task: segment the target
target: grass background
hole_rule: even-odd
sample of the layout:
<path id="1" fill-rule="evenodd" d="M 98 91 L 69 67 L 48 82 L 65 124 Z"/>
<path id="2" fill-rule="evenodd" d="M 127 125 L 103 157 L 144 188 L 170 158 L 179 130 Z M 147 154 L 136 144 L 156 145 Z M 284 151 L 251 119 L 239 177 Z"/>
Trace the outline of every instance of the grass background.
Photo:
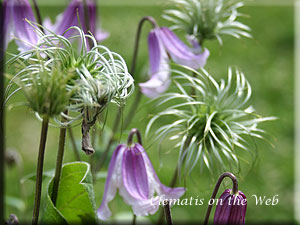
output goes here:
<path id="1" fill-rule="evenodd" d="M 274 148 L 262 141 L 258 142 L 259 159 L 255 167 L 248 173 L 243 174 L 239 181 L 239 188 L 248 196 L 247 222 L 252 223 L 293 221 L 293 211 L 294 157 L 293 150 L 294 126 L 293 85 L 294 79 L 293 72 L 293 43 L 294 39 L 293 10 L 292 6 L 256 6 L 252 4 L 244 7 L 242 11 L 250 16 L 242 20 L 252 28 L 253 39 L 246 39 L 238 40 L 228 37 L 224 38 L 224 45 L 220 46 L 216 41 L 205 42 L 205 46 L 212 52 L 205 67 L 215 78 L 226 78 L 227 66 L 235 66 L 244 72 L 253 89 L 253 94 L 251 102 L 259 113 L 264 116 L 277 116 L 279 120 L 263 125 L 274 137 Z M 6 112 L 6 142 L 7 150 L 17 150 L 22 158 L 22 163 L 17 167 L 6 167 L 6 193 L 7 197 L 6 214 L 15 213 L 21 221 L 31 221 L 33 203 L 34 182 L 29 181 L 20 182 L 20 178 L 28 174 L 35 172 L 41 124 L 27 107 L 8 107 Z M 102 28 L 110 32 L 110 38 L 102 43 L 122 55 L 130 66 L 136 29 L 139 19 L 146 15 L 150 15 L 157 19 L 160 25 L 169 25 L 161 17 L 164 6 L 157 5 L 151 6 L 133 5 L 104 4 L 99 8 Z M 151 140 L 143 139 L 149 156 L 163 184 L 170 182 L 177 160 L 178 153 L 176 149 L 159 157 L 156 144 L 150 146 Z M 188 191 L 184 197 L 203 198 L 208 201 L 213 189 L 213 183 L 208 172 L 200 174 L 196 170 L 186 182 Z M 172 208 L 173 220 L 177 222 L 184 221 L 200 222 L 204 219 L 207 204 L 202 206 L 176 206 Z M 48 136 L 44 171 L 54 169 L 58 142 L 58 128 L 51 127 Z M 136 75 L 138 80 L 145 80 L 145 73 L 148 64 L 147 45 L 146 39 L 150 26 L 146 25 L 143 30 Z M 150 112 L 153 106 L 148 104 L 148 100 L 145 96 L 140 104 L 141 108 L 134 117 L 131 127 L 138 127 L 143 133 L 148 120 L 144 113 Z M 110 204 L 114 218 L 131 218 L 130 208 L 118 197 Z M 279 202 L 276 206 L 256 206 L 254 194 L 270 198 L 278 194 Z M 63 11 L 63 7 L 60 3 L 58 6 L 41 6 L 41 12 L 43 17 L 49 16 L 54 19 L 57 14 Z M 100 205 L 104 188 L 104 179 L 100 179 L 95 184 L 96 203 Z M 106 126 L 111 127 L 114 121 L 116 108 L 110 107 Z M 71 146 L 68 142 L 64 162 L 75 161 Z M 101 157 L 101 152 L 104 140 L 97 138 L 97 157 Z M 10 104 L 24 100 L 22 92 L 14 97 Z M 80 142 L 80 127 L 75 127 L 74 131 L 78 141 L 78 147 Z M 10 44 L 8 51 L 16 52 L 15 44 Z M 164 152 L 170 149 L 169 143 L 163 143 Z M 129 99 L 125 112 L 133 102 L 134 96 Z M 123 131 L 121 139 L 126 140 L 127 131 Z M 89 160 L 84 153 L 80 153 L 83 160 Z M 157 215 L 148 218 L 153 221 L 157 220 Z M 183 38 L 185 34 L 177 33 Z M 44 186 L 48 183 L 46 179 Z M 229 181 L 227 187 L 231 186 Z"/>

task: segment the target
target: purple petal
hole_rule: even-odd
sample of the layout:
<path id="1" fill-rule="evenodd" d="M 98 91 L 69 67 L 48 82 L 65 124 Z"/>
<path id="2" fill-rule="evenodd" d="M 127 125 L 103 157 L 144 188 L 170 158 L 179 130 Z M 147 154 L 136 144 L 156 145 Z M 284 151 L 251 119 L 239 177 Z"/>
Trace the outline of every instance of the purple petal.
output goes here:
<path id="1" fill-rule="evenodd" d="M 53 27 L 57 29 L 54 32 L 59 35 L 63 35 L 64 34 L 64 36 L 69 37 L 72 35 L 72 31 L 67 31 L 69 32 L 64 33 L 68 28 L 72 26 L 78 26 L 78 20 L 77 11 L 80 19 L 81 24 L 83 22 L 81 19 L 82 16 L 81 15 L 83 11 L 83 6 L 80 6 L 84 3 L 80 0 L 73 0 L 67 7 L 65 11 L 61 14 L 57 16 L 56 21 Z"/>
<path id="2" fill-rule="evenodd" d="M 119 193 L 127 204 L 132 206 L 133 213 L 138 216 L 146 216 L 150 214 L 154 214 L 159 208 L 158 199 L 154 199 L 150 198 L 149 191 L 149 179 L 148 172 L 146 169 L 145 163 L 143 157 L 140 152 L 135 146 L 128 149 L 123 153 L 122 170 L 123 185 L 119 189 Z"/>
<path id="3" fill-rule="evenodd" d="M 150 182 L 150 189 L 154 189 L 161 198 L 161 200 L 168 199 L 177 199 L 181 197 L 185 192 L 185 188 L 180 188 L 182 187 L 176 188 L 171 188 L 166 186 L 161 183 L 156 173 L 148 156 L 146 152 L 143 147 L 139 144 L 136 144 L 137 149 L 139 150 L 144 159 L 146 165 L 149 178 Z M 153 196 L 153 193 L 149 193 L 152 194 Z"/>
<path id="4" fill-rule="evenodd" d="M 97 211 L 97 215 L 99 219 L 103 220 L 107 220 L 111 215 L 111 211 L 108 207 L 108 203 L 113 200 L 114 197 L 116 193 L 117 187 L 118 189 L 121 185 L 121 181 L 120 176 L 122 161 L 123 154 L 127 146 L 123 145 L 119 145 L 114 152 L 112 157 L 110 163 L 108 171 L 106 183 L 101 205 Z"/>
<path id="5" fill-rule="evenodd" d="M 14 34 L 17 40 L 16 41 L 19 51 L 25 51 L 32 48 L 32 45 L 36 45 L 38 41 L 38 34 L 36 33 L 36 29 L 25 20 L 26 19 L 32 22 L 36 22 L 33 12 L 29 3 L 27 0 L 13 0 L 8 4 L 11 8 L 11 14 L 13 19 L 14 25 Z"/>
<path id="6" fill-rule="evenodd" d="M 164 45 L 174 62 L 181 65 L 187 66 L 194 69 L 198 69 L 204 66 L 209 55 L 209 52 L 206 48 L 202 53 L 198 54 L 195 54 L 193 49 L 192 49 L 183 43 L 169 28 L 165 27 L 160 27 L 162 28 L 158 29 L 160 35 L 160 39 L 161 39 Z"/>
<path id="7" fill-rule="evenodd" d="M 246 196 L 241 192 L 239 191 L 238 195 L 233 195 L 232 196 L 230 188 L 224 191 L 224 192 L 220 197 L 219 199 L 223 201 L 221 205 L 217 205 L 214 218 L 214 225 L 244 225 L 245 221 L 245 218 L 247 203 L 245 205 L 241 204 L 246 200 Z"/>
<path id="8" fill-rule="evenodd" d="M 157 30 L 154 30 L 149 33 L 148 38 L 149 64 L 150 62 L 150 71 L 151 79 L 146 82 L 138 84 L 141 88 L 142 93 L 151 98 L 156 97 L 167 90 L 170 84 L 170 71 L 169 60 L 166 52 L 164 48 L 157 35 Z"/>
<path id="9" fill-rule="evenodd" d="M 137 199 L 148 199 L 149 197 L 148 179 L 144 160 L 142 156 L 139 152 L 136 151 L 134 147 L 127 149 L 124 153 L 122 164 L 122 174 L 123 182 L 124 186 L 129 194 L 133 197 Z"/>
<path id="10" fill-rule="evenodd" d="M 107 32 L 100 29 L 96 29 L 95 37 L 98 42 L 100 42 L 108 38 L 110 34 Z"/>
<path id="11" fill-rule="evenodd" d="M 4 46 L 5 50 L 6 49 L 8 44 L 12 39 L 12 33 L 13 29 L 12 24 L 11 11 L 11 7 L 9 5 L 9 0 L 4 0 L 2 5 L 4 14 L 3 19 L 4 17 L 4 27 L 3 31 L 5 35 Z"/>

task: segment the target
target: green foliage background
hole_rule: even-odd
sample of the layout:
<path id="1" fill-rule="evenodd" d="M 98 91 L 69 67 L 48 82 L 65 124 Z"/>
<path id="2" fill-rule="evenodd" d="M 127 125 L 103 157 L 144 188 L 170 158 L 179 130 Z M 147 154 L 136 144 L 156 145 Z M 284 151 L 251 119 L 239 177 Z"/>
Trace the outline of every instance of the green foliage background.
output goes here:
<path id="1" fill-rule="evenodd" d="M 293 10 L 292 6 L 257 6 L 253 4 L 242 8 L 243 13 L 249 14 L 249 18 L 243 18 L 244 22 L 252 28 L 253 39 L 246 39 L 238 40 L 228 37 L 224 38 L 224 45 L 220 47 L 217 41 L 206 42 L 205 46 L 210 50 L 211 55 L 205 68 L 214 76 L 218 78 L 226 78 L 228 66 L 236 66 L 244 72 L 253 89 L 252 103 L 258 112 L 264 116 L 276 116 L 280 119 L 264 126 L 274 137 L 274 148 L 262 141 L 258 142 L 259 159 L 253 169 L 248 172 L 246 163 L 245 172 L 239 179 L 240 190 L 244 192 L 248 198 L 248 208 L 246 217 L 248 222 L 293 221 L 293 187 L 294 177 L 293 168 L 294 108 L 293 43 L 294 39 Z M 32 181 L 19 182 L 20 178 L 35 171 L 41 124 L 29 109 L 24 107 L 9 107 L 6 113 L 6 142 L 7 150 L 14 149 L 20 152 L 23 159 L 22 164 L 17 168 L 6 167 L 6 194 L 10 200 L 12 197 L 24 200 L 25 207 L 18 207 L 19 201 L 7 201 L 6 214 L 15 213 L 21 221 L 30 221 L 32 213 L 34 186 Z M 103 29 L 110 32 L 110 37 L 102 43 L 122 55 L 130 68 L 134 41 L 138 20 L 144 16 L 149 15 L 157 19 L 160 25 L 169 25 L 161 17 L 162 10 L 167 7 L 155 3 L 154 6 L 134 6 L 134 4 L 123 5 L 113 4 L 100 3 L 99 12 Z M 163 143 L 161 157 L 159 162 L 158 145 L 152 145 L 151 139 L 144 138 L 145 146 L 162 182 L 167 185 L 170 181 L 177 161 L 177 150 L 165 154 L 171 148 L 167 143 Z M 197 170 L 186 181 L 188 191 L 184 197 L 204 198 L 207 202 L 212 192 L 214 183 L 207 171 L 200 175 Z M 172 209 L 174 221 L 203 221 L 207 205 L 200 206 L 176 206 Z M 53 169 L 55 165 L 58 141 L 58 128 L 50 127 L 45 159 L 45 171 Z M 147 25 L 144 29 L 139 54 L 136 80 L 145 80 L 148 62 L 146 35 L 151 26 Z M 147 104 L 148 99 L 144 97 L 141 106 L 130 127 L 137 127 L 144 133 L 148 118 L 146 114 L 153 111 L 151 104 Z M 275 206 L 255 206 L 254 194 L 269 197 L 279 194 L 279 203 Z M 130 208 L 118 197 L 110 205 L 114 215 L 130 212 Z M 57 14 L 63 11 L 63 3 L 56 6 L 45 6 L 40 8 L 43 17 L 50 16 L 53 20 Z M 96 206 L 100 205 L 104 188 L 104 179 L 98 179 L 95 184 Z M 68 142 L 64 162 L 70 162 L 75 160 L 70 143 Z M 114 107 L 110 107 L 106 126 L 112 126 L 116 110 Z M 18 102 L 24 98 L 20 92 L 10 103 Z M 74 131 L 80 145 L 80 127 L 75 127 Z M 125 140 L 128 132 L 124 131 L 117 136 Z M 124 115 L 134 100 L 133 95 L 129 100 Z M 16 52 L 15 44 L 10 44 L 8 51 Z M 87 156 L 80 152 L 82 159 L 89 160 Z M 44 188 L 46 188 L 49 179 L 45 179 Z M 151 220 L 156 220 L 157 216 L 150 216 Z M 184 34 L 177 33 L 184 39 Z M 229 181 L 226 187 L 230 187 Z M 99 148 L 95 150 L 100 152 Z"/>

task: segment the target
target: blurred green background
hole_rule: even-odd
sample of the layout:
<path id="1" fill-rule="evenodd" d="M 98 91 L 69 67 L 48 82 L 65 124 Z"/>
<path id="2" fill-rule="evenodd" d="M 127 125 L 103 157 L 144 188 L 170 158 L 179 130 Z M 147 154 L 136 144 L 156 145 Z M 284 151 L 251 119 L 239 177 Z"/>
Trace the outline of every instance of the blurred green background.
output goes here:
<path id="1" fill-rule="evenodd" d="M 241 19 L 252 28 L 253 39 L 243 39 L 239 40 L 229 37 L 224 37 L 224 45 L 220 46 L 216 41 L 205 42 L 205 47 L 209 49 L 211 53 L 205 68 L 216 78 L 226 78 L 228 66 L 235 66 L 244 72 L 253 89 L 252 103 L 260 115 L 267 116 L 277 116 L 279 120 L 267 123 L 262 127 L 273 135 L 274 148 L 263 141 L 258 141 L 259 158 L 255 167 L 239 179 L 239 186 L 248 198 L 248 206 L 246 218 L 248 223 L 275 222 L 283 224 L 288 221 L 293 221 L 294 192 L 293 188 L 294 180 L 293 164 L 294 155 L 293 151 L 294 135 L 293 63 L 294 35 L 293 16 L 294 12 L 292 6 L 255 5 L 252 1 L 252 5 L 247 5 L 241 10 L 250 17 Z M 6 112 L 6 132 L 5 136 L 7 151 L 15 150 L 19 152 L 22 159 L 18 167 L 6 167 L 6 194 L 7 198 L 6 215 L 13 213 L 17 215 L 21 221 L 30 221 L 32 216 L 33 196 L 35 185 L 30 179 L 20 183 L 20 179 L 26 175 L 35 172 L 41 124 L 27 107 L 20 106 L 10 107 L 16 103 L 24 100 L 21 92 L 11 100 Z M 146 5 L 122 4 L 120 2 L 108 1 L 113 3 L 101 3 L 99 9 L 99 19 L 104 30 L 110 32 L 110 37 L 102 43 L 122 55 L 130 68 L 133 49 L 134 40 L 139 19 L 147 15 L 154 17 L 160 25 L 169 25 L 161 16 L 166 6 L 155 1 L 151 4 Z M 176 165 L 178 153 L 176 149 L 168 154 L 159 155 L 157 150 L 158 146 L 149 139 L 144 138 L 145 147 L 162 183 L 169 184 Z M 201 174 L 196 170 L 186 181 L 187 191 L 184 197 L 203 198 L 208 201 L 213 190 L 213 184 L 208 171 Z M 173 220 L 177 222 L 189 221 L 198 222 L 204 220 L 207 205 L 199 206 L 176 206 L 172 207 Z M 150 24 L 143 27 L 143 33 L 141 41 L 136 76 L 136 80 L 145 80 L 148 63 L 147 42 L 147 34 L 150 29 Z M 44 172 L 53 169 L 55 164 L 58 141 L 58 128 L 50 127 L 45 158 Z M 152 104 L 147 104 L 148 99 L 144 97 L 130 127 L 137 127 L 144 133 L 148 118 L 145 113 L 152 111 Z M 110 204 L 114 218 L 131 218 L 131 209 L 118 197 Z M 65 5 L 61 3 L 53 6 L 41 6 L 41 16 L 54 19 L 57 14 L 63 11 Z M 270 198 L 278 194 L 279 202 L 277 206 L 256 205 L 253 194 Z M 104 188 L 105 179 L 98 179 L 95 184 L 96 203 L 100 205 Z M 75 160 L 71 144 L 68 138 L 64 162 L 70 162 Z M 114 121 L 116 108 L 112 106 L 109 110 L 106 126 L 111 128 Z M 97 155 L 95 157 L 96 161 L 101 155 L 104 140 L 97 137 L 96 144 Z M 74 127 L 74 132 L 80 148 L 80 127 Z M 124 131 L 116 136 L 125 141 L 128 132 Z M 16 52 L 16 44 L 10 44 L 8 51 Z M 133 102 L 134 96 L 129 99 L 124 115 Z M 171 149 L 168 143 L 163 143 L 164 153 Z M 81 158 L 89 162 L 89 158 L 80 152 Z M 157 214 L 148 218 L 154 222 L 157 218 Z M 176 33 L 183 39 L 184 33 Z M 48 180 L 44 180 L 44 187 L 46 187 Z M 101 171 L 106 172 L 108 161 L 106 167 Z M 227 187 L 231 187 L 229 181 Z"/>

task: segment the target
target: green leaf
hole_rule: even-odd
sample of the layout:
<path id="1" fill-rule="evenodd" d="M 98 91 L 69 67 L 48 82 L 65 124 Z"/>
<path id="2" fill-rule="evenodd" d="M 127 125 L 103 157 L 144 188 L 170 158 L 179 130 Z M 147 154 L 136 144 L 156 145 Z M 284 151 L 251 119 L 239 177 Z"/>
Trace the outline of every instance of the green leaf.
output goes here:
<path id="1" fill-rule="evenodd" d="M 84 162 L 76 162 L 63 165 L 60 183 L 57 197 L 56 206 L 54 206 L 50 196 L 52 195 L 53 178 L 50 182 L 47 191 L 46 207 L 42 218 L 42 222 L 46 224 L 93 224 L 97 223 L 95 205 L 94 189 L 93 188 L 92 177 L 89 164 Z"/>

